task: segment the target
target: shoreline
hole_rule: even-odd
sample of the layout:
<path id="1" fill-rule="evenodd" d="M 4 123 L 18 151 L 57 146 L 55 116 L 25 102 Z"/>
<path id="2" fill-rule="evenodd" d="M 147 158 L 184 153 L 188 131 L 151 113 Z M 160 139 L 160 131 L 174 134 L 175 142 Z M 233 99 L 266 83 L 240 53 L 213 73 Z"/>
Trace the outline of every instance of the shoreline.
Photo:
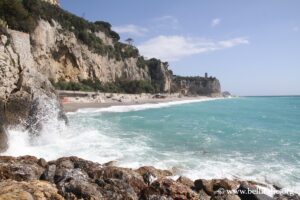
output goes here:
<path id="1" fill-rule="evenodd" d="M 219 96 L 214 97 L 204 96 L 183 96 L 177 93 L 173 94 L 130 94 L 108 93 L 72 93 L 68 93 L 60 96 L 61 98 L 61 103 L 65 112 L 75 112 L 80 109 L 93 108 L 108 108 L 114 106 L 128 106 L 148 104 L 170 103 L 173 102 L 191 101 L 195 100 L 196 101 L 224 98 Z"/>

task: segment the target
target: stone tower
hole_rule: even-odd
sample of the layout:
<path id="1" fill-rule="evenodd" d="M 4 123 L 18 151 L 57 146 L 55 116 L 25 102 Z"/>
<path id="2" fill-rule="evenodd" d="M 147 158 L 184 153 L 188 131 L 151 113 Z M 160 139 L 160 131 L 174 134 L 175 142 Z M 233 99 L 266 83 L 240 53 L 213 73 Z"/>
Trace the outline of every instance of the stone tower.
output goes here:
<path id="1" fill-rule="evenodd" d="M 55 5 L 59 6 L 60 4 L 60 0 L 42 0 L 49 3 Z"/>

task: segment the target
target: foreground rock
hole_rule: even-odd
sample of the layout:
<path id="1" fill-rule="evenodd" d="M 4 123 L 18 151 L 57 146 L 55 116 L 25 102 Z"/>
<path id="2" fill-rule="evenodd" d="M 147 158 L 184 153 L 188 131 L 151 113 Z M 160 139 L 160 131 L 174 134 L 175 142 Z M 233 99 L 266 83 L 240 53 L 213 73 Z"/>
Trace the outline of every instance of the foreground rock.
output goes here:
<path id="1" fill-rule="evenodd" d="M 185 177 L 180 177 L 175 181 L 169 177 L 174 175 L 169 170 L 160 170 L 150 166 L 142 167 L 135 170 L 107 165 L 103 165 L 75 157 L 66 157 L 48 162 L 43 159 L 39 159 L 31 156 L 15 157 L 2 156 L 0 159 L 0 199 L 38 199 L 36 200 L 45 199 L 70 199 L 74 200 L 79 199 L 117 199 L 121 200 L 125 199 L 132 200 L 153 200 L 192 199 L 196 200 L 200 199 L 207 200 L 262 200 L 277 199 L 281 200 L 286 199 L 299 199 L 298 195 L 289 196 L 285 195 L 277 195 L 272 198 L 265 195 L 257 195 L 254 193 L 245 194 L 240 192 L 250 189 L 253 191 L 257 188 L 253 182 L 242 182 L 238 180 L 218 179 L 209 180 L 201 179 L 193 181 Z"/>
<path id="2" fill-rule="evenodd" d="M 59 200 L 63 200 L 64 198 L 60 195 L 58 193 L 56 186 L 47 182 L 37 180 L 33 181 L 25 182 L 20 182 L 9 180 L 4 182 L 0 182 L 0 199 L 8 199 L 6 200 L 13 199 L 29 200 L 36 199 L 44 199 Z"/>

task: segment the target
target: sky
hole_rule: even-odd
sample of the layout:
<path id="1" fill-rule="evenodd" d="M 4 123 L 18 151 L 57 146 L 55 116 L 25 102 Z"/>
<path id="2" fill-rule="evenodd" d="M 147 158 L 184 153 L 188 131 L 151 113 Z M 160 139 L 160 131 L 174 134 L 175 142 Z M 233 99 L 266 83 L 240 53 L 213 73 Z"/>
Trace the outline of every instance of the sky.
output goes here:
<path id="1" fill-rule="evenodd" d="M 148 58 L 155 57 L 168 62 L 174 74 L 187 76 L 204 75 L 205 71 L 212 76 L 216 77 L 220 80 L 223 91 L 229 91 L 233 94 L 240 95 L 300 95 L 300 0 L 294 0 L 228 0 L 224 1 L 218 0 L 123 0 L 61 0 L 61 7 L 90 21 L 106 21 L 110 23 L 115 31 L 119 33 L 123 42 L 128 38 L 133 39 L 141 54 Z"/>

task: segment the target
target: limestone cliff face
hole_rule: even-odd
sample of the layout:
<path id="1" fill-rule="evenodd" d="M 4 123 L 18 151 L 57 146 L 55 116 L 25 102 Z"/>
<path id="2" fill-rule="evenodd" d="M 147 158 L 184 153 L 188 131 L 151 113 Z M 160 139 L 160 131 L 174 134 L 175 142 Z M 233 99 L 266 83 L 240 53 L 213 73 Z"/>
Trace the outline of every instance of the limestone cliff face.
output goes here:
<path id="1" fill-rule="evenodd" d="M 88 47 L 79 41 L 72 32 L 64 31 L 57 22 L 53 21 L 52 25 L 48 22 L 41 20 L 35 30 L 31 35 L 32 44 L 32 52 L 37 65 L 38 70 L 51 80 L 56 81 L 60 80 L 77 82 L 78 81 L 86 79 L 99 79 L 102 83 L 113 82 L 119 78 L 131 80 L 151 80 L 148 67 L 144 68 L 139 68 L 137 65 L 137 58 L 128 58 L 119 62 L 113 58 L 108 58 L 108 56 L 104 56 L 91 52 Z M 106 36 L 104 33 L 98 32 L 96 35 L 104 41 L 108 45 L 112 45 L 112 39 Z"/>
<path id="2" fill-rule="evenodd" d="M 55 93 L 55 91 L 48 79 L 43 74 L 39 72 L 31 51 L 30 37 L 29 34 L 11 30 L 8 30 L 7 35 L 2 34 L 0 44 L 0 120 L 0 139 L 0 151 L 6 148 L 6 141 L 5 128 L 12 126 L 19 125 L 29 129 L 34 132 L 41 128 L 40 126 L 43 120 L 47 120 L 50 118 L 43 116 L 47 113 L 52 113 L 51 118 L 58 118 L 62 117 L 62 113 L 59 109 L 60 105 Z M 52 112 L 52 109 L 57 109 L 57 112 Z"/>
<path id="3" fill-rule="evenodd" d="M 180 92 L 185 95 L 203 95 L 217 97 L 217 96 L 221 96 L 221 86 L 219 80 L 215 78 L 211 77 L 186 77 L 174 76 L 173 79 L 172 86 L 172 90 Z"/>

